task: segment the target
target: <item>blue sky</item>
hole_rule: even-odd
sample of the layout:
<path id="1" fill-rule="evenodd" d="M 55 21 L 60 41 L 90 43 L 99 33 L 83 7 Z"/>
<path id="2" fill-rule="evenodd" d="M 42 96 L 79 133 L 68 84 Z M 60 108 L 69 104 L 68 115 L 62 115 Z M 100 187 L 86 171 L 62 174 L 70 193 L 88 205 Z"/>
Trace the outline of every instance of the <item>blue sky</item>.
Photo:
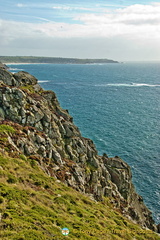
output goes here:
<path id="1" fill-rule="evenodd" d="M 131 5 L 139 3 L 134 0 L 125 1 L 127 0 L 115 0 L 113 1 L 109 0 L 93 1 L 95 0 L 89 1 L 90 0 L 82 1 L 67 1 L 63 0 L 57 1 L 41 1 L 35 0 L 31 1 L 19 0 L 21 1 L 6 0 L 4 1 L 0 0 L 1 6 L 1 10 L 0 10 L 2 18 L 8 20 L 12 20 L 28 22 L 34 22 L 45 21 L 45 19 L 49 21 L 53 21 L 60 22 L 64 21 L 70 23 L 74 23 L 73 17 L 81 13 L 102 13 L 106 9 L 113 10 L 119 8 L 124 8 Z M 143 1 L 143 0 L 139 2 L 143 4 L 152 3 L 148 0 Z"/>
<path id="2" fill-rule="evenodd" d="M 129 60 L 160 60 L 160 1 L 151 1 L 147 0 L 143 1 L 129 0 L 106 0 L 94 1 L 85 0 L 80 1 L 50 0 L 42 1 L 34 0 L 30 1 L 20 0 L 0 0 L 0 49 L 1 55 L 27 55 L 68 57 L 91 58 L 109 58 L 122 61 Z"/>

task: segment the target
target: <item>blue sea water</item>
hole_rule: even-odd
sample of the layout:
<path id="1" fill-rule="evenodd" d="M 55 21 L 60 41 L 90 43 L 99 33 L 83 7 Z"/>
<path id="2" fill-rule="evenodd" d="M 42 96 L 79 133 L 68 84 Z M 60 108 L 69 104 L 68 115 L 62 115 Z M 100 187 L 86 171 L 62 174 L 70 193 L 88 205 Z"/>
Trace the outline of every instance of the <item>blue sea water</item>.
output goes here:
<path id="1" fill-rule="evenodd" d="M 145 203 L 152 212 L 156 223 L 160 222 L 160 63 L 124 63 L 122 64 L 106 64 L 81 65 L 35 64 L 29 64 L 11 65 L 13 73 L 22 70 L 27 71 L 37 77 L 41 86 L 47 90 L 53 90 L 57 95 L 59 101 L 62 107 L 69 110 L 74 119 L 75 124 L 78 126 L 83 136 L 93 139 L 99 154 L 107 153 L 108 157 L 118 155 L 130 165 L 133 173 L 133 181 L 139 194 L 143 196 Z"/>

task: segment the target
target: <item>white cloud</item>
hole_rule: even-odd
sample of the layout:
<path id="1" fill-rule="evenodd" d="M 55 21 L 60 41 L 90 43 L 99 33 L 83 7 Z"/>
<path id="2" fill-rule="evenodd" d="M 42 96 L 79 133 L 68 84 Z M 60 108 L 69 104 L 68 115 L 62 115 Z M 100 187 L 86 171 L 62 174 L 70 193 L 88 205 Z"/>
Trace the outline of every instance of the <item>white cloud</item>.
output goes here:
<path id="1" fill-rule="evenodd" d="M 79 14 L 75 19 L 80 21 L 84 23 L 86 27 L 87 26 L 91 26 L 89 27 L 95 30 L 96 35 L 98 33 L 97 28 L 99 29 L 99 34 L 107 37 L 112 36 L 121 35 L 125 34 L 132 35 L 134 34 L 134 37 L 149 37 L 147 36 L 154 38 L 160 37 L 160 4 L 147 5 L 143 5 L 138 4 L 127 7 L 123 9 L 116 9 L 114 12 L 113 10 L 107 13 L 103 14 Z"/>
<path id="2" fill-rule="evenodd" d="M 144 24 L 145 21 L 149 23 L 154 24 L 154 20 L 155 22 L 159 22 L 160 18 L 160 4 L 158 5 L 142 5 L 136 4 L 138 5 L 133 5 L 125 8 L 123 9 L 116 9 L 115 11 L 111 11 L 105 14 L 81 14 L 75 18 L 77 19 L 75 20 L 80 20 L 84 22 L 85 24 L 89 23 L 103 23 L 107 24 L 108 23 L 112 23 L 114 24 L 118 22 L 119 23 L 124 23 L 125 20 L 126 25 L 128 20 L 128 24 L 131 24 L 131 21 L 139 22 L 139 24 Z"/>
<path id="3" fill-rule="evenodd" d="M 102 58 L 105 53 L 107 58 L 108 57 L 117 59 L 116 53 L 118 57 L 125 54 L 129 58 L 130 54 L 139 56 L 144 55 L 149 56 L 153 55 L 152 58 L 157 54 L 156 58 L 160 58 L 159 42 L 160 38 L 160 3 L 155 3 L 151 5 L 142 5 L 138 4 L 127 7 L 111 10 L 97 14 L 87 12 L 82 14 L 78 14 L 73 20 L 72 23 L 56 22 L 51 22 L 46 18 L 42 18 L 35 16 L 33 17 L 43 21 L 43 23 L 30 23 L 11 21 L 0 20 L 1 55 L 4 48 L 9 49 L 14 46 L 17 49 L 26 49 L 27 47 L 33 51 L 33 54 L 39 52 L 43 51 L 43 56 L 45 49 L 54 48 L 54 52 L 58 54 L 58 52 L 63 51 L 64 55 L 59 53 L 59 56 L 68 56 L 69 52 L 74 51 L 75 55 L 71 55 L 74 57 L 78 57 L 78 51 L 80 58 L 82 53 L 94 57 L 96 57 L 93 54 L 101 54 Z M 69 7 L 65 9 L 63 5 L 63 10 L 72 10 L 73 8 Z M 74 20 L 79 20 L 81 24 L 74 23 Z M 50 54 L 48 49 L 47 51 L 48 55 Z M 52 46 L 54 42 L 56 46 Z M 27 49 L 25 54 L 28 54 Z M 54 6 L 57 7 L 59 10 L 59 6 Z"/>
<path id="4" fill-rule="evenodd" d="M 51 8 L 54 8 L 52 9 L 61 10 L 72 10 L 72 8 L 68 6 L 55 6 Z"/>
<path id="5" fill-rule="evenodd" d="M 41 35 L 55 38 L 58 37 L 66 38 L 77 37 L 107 37 L 120 36 L 125 35 L 126 37 L 130 37 L 134 39 L 138 38 L 160 38 L 160 4 L 144 5 L 137 4 L 123 9 L 118 9 L 113 12 L 100 14 L 89 13 L 81 14 L 77 15 L 73 20 L 79 20 L 82 24 L 72 24 L 60 22 L 51 22 L 47 19 L 34 16 L 35 18 L 46 21 L 46 22 L 40 24 L 34 23 L 26 23 L 10 22 L 4 21 L 1 25 L 1 35 L 6 36 L 11 35 L 7 40 L 14 38 L 19 37 L 18 33 L 25 35 L 30 31 L 30 36 L 37 34 L 43 34 Z M 69 9 L 70 7 L 66 8 Z"/>
<path id="6" fill-rule="evenodd" d="M 152 5 L 143 5 L 137 4 L 128 7 L 124 9 L 119 9 L 115 12 L 117 12 L 117 20 L 124 22 L 127 24 L 137 24 L 141 25 L 146 24 L 154 25 L 155 24 L 160 23 L 160 4 Z"/>
<path id="7" fill-rule="evenodd" d="M 50 22 L 50 20 L 45 18 L 37 17 L 36 16 L 32 16 L 32 18 L 38 19 L 43 21 Z"/>
<path id="8" fill-rule="evenodd" d="M 26 7 L 27 5 L 20 3 L 19 2 L 16 6 L 20 8 Z"/>
<path id="9" fill-rule="evenodd" d="M 19 39 L 20 39 L 23 37 L 29 38 L 33 38 L 39 34 L 41 34 L 38 30 L 37 25 L 38 27 L 38 25 L 30 23 L 20 22 L 12 21 L 0 20 L 0 32 L 1 44 L 3 45 L 7 45 L 14 40 Z"/>
<path id="10" fill-rule="evenodd" d="M 90 8 L 80 7 L 76 7 L 61 5 L 63 6 L 53 6 L 52 9 L 61 10 L 66 10 L 71 11 L 78 10 L 89 11 L 93 11 L 97 10 L 94 8 Z"/>

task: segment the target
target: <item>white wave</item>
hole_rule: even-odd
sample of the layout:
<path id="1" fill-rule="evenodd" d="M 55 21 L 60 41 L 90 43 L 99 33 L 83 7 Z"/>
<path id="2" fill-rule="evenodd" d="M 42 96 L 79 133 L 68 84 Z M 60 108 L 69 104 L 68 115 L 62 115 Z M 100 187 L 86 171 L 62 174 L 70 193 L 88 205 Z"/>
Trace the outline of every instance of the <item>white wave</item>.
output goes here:
<path id="1" fill-rule="evenodd" d="M 122 83 L 119 83 L 115 84 L 106 84 L 106 86 L 111 86 L 122 87 L 120 86 L 130 87 L 134 85 L 130 84 Z"/>
<path id="2" fill-rule="evenodd" d="M 103 87 L 111 86 L 118 87 L 160 87 L 160 84 L 152 84 L 138 83 L 109 83 L 107 84 L 102 84 L 96 85 L 94 86 Z"/>
<path id="3" fill-rule="evenodd" d="M 150 87 L 160 87 L 160 84 L 152 84 L 138 83 L 132 83 L 132 86 L 139 87 L 143 86 Z"/>
<path id="4" fill-rule="evenodd" d="M 19 70 L 16 68 L 10 68 L 10 70 Z"/>
<path id="5" fill-rule="evenodd" d="M 49 80 L 41 80 L 37 81 L 40 83 L 51 82 Z"/>
<path id="6" fill-rule="evenodd" d="M 25 69 L 13 68 L 9 68 L 10 71 L 21 71 Z"/>

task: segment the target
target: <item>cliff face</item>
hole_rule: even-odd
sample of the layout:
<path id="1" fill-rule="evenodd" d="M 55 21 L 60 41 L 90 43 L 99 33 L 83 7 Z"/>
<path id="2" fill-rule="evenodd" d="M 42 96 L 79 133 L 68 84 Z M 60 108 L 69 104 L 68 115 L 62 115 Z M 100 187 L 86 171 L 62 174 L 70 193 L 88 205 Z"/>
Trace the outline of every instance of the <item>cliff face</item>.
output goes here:
<path id="1" fill-rule="evenodd" d="M 109 197 L 111 202 L 126 216 L 142 226 L 156 231 L 156 227 L 152 218 L 151 213 L 144 204 L 142 197 L 137 194 L 132 183 L 132 177 L 130 167 L 120 157 L 109 158 L 104 153 L 104 156 L 99 156 L 92 140 L 82 137 L 80 132 L 73 122 L 73 120 L 68 111 L 61 108 L 54 92 L 50 91 L 44 91 L 38 84 L 36 78 L 25 72 L 21 72 L 13 74 L 2 68 L 0 70 L 0 123 L 4 126 L 8 125 L 14 128 L 15 132 L 9 134 L 5 140 L 0 142 L 0 151 L 3 155 L 7 148 L 9 153 L 12 157 L 23 154 L 30 157 L 33 161 L 37 161 L 43 170 L 47 174 L 56 178 L 75 189 L 88 195 L 98 201 L 102 201 L 104 197 Z"/>

